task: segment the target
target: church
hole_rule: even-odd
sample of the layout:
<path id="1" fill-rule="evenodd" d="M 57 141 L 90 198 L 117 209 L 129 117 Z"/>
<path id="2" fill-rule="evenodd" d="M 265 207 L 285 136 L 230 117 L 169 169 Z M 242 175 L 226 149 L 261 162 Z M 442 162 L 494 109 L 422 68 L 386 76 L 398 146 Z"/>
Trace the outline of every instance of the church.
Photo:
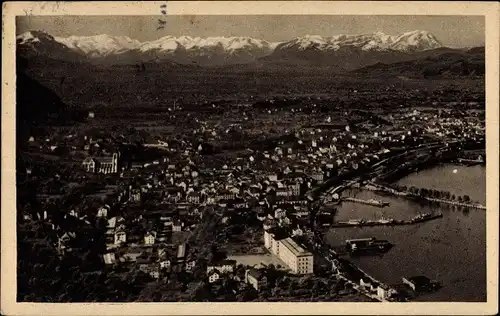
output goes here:
<path id="1" fill-rule="evenodd" d="M 83 161 L 83 165 L 84 169 L 88 172 L 105 174 L 116 173 L 118 172 L 119 157 L 119 153 L 115 153 L 110 157 L 88 157 Z"/>

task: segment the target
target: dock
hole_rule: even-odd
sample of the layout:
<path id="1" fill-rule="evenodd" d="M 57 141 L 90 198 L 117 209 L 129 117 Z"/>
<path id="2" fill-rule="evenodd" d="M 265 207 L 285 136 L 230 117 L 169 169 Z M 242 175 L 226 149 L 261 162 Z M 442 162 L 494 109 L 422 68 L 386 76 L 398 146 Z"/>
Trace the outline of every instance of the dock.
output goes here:
<path id="1" fill-rule="evenodd" d="M 443 217 L 442 212 L 437 214 L 426 214 L 418 215 L 413 218 L 409 220 L 382 219 L 381 220 L 373 221 L 357 220 L 343 221 L 337 222 L 332 224 L 331 227 L 353 227 L 376 226 L 393 226 L 410 225 L 428 221 L 436 219 Z"/>
<path id="2" fill-rule="evenodd" d="M 342 199 L 344 201 L 352 202 L 369 205 L 378 207 L 382 207 L 389 206 L 390 204 L 390 203 L 378 200 L 373 199 L 365 200 L 351 197 L 347 197 Z"/>

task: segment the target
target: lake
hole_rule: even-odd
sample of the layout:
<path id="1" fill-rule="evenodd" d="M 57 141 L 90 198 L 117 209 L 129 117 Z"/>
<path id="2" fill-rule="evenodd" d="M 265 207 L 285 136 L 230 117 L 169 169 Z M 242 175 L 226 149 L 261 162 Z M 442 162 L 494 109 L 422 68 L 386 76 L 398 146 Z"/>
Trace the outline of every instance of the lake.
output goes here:
<path id="1" fill-rule="evenodd" d="M 441 212 L 444 218 L 409 226 L 350 228 L 331 228 L 325 237 L 330 245 L 342 245 L 346 239 L 355 238 L 371 237 L 388 240 L 395 245 L 390 251 L 382 256 L 352 258 L 351 261 L 380 281 L 389 284 L 401 284 L 401 278 L 422 275 L 441 282 L 443 287 L 437 292 L 419 296 L 416 300 L 427 301 L 486 301 L 486 211 L 475 209 L 465 210 L 447 206 L 437 206 L 421 205 L 401 197 L 382 195 L 371 191 L 356 189 L 343 191 L 342 196 L 351 196 L 363 199 L 373 198 L 389 202 L 390 206 L 380 208 L 361 204 L 344 202 L 339 208 L 335 220 L 392 218 L 397 219 L 408 219 L 419 213 Z M 466 195 L 484 205 L 486 198 L 486 171 L 484 166 L 471 166 L 442 165 L 412 174 L 397 182 L 402 185 L 441 190 L 446 190 L 455 195 Z"/>

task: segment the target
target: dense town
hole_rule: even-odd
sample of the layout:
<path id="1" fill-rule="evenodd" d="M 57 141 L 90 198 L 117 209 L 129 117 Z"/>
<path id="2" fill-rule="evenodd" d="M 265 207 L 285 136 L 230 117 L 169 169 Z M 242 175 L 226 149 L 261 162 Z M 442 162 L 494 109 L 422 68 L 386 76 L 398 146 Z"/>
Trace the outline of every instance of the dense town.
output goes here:
<path id="1" fill-rule="evenodd" d="M 348 240 L 344 249 L 332 249 L 323 240 L 324 231 L 341 224 L 335 218 L 337 205 L 343 201 L 342 190 L 351 187 L 380 190 L 434 203 L 462 204 L 466 207 L 484 207 L 469 197 L 420 188 L 395 186 L 394 181 L 416 170 L 449 161 L 472 164 L 485 162 L 485 127 L 484 96 L 468 91 L 444 91 L 404 90 L 389 86 L 374 97 L 369 88 L 344 91 L 345 97 L 297 97 L 255 98 L 251 96 L 242 100 L 218 100 L 193 103 L 178 101 L 156 112 L 139 113 L 133 122 L 121 122 L 103 109 L 89 109 L 84 123 L 44 130 L 26 139 L 25 154 L 18 158 L 18 214 L 20 250 L 44 256 L 45 268 L 35 265 L 28 268 L 37 273 L 49 273 L 45 269 L 76 280 L 68 285 L 57 279 L 41 283 L 22 273 L 20 282 L 36 286 L 39 293 L 54 291 L 57 300 L 131 301 L 402 301 L 410 299 L 421 288 L 433 288 L 436 284 L 422 276 L 404 278 L 406 289 L 400 290 L 372 278 L 349 261 L 349 255 L 364 247 L 385 247 L 387 242 L 376 240 Z M 43 299 L 43 294 L 26 294 L 25 299 Z M 31 262 L 21 262 L 20 271 L 26 271 Z M 352 221 L 343 224 L 361 226 L 368 223 Z M 78 280 L 85 280 L 86 287 L 78 287 Z M 396 224 L 389 219 L 380 225 Z M 427 220 L 425 214 L 417 220 Z"/>

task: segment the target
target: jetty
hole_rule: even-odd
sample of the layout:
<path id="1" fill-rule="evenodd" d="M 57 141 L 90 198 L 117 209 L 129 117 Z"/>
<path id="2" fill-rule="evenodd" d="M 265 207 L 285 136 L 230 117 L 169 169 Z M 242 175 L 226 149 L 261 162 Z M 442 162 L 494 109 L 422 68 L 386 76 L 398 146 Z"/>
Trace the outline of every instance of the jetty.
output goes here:
<path id="1" fill-rule="evenodd" d="M 378 200 L 372 199 L 365 200 L 351 197 L 347 197 L 342 199 L 344 201 L 352 202 L 369 205 L 379 207 L 383 207 L 391 205 L 389 204 L 391 203 L 382 201 Z"/>
<path id="2" fill-rule="evenodd" d="M 486 162 L 482 159 L 472 159 L 458 158 L 457 161 L 458 162 L 467 166 L 472 166 L 480 164 L 484 164 Z"/>
<path id="3" fill-rule="evenodd" d="M 367 185 L 363 186 L 363 189 L 374 191 L 380 191 L 393 194 L 393 195 L 402 196 L 413 198 L 417 198 L 429 201 L 446 204 L 465 207 L 469 208 L 485 210 L 486 206 L 479 204 L 463 202 L 458 201 L 441 199 L 437 198 L 425 197 L 420 196 L 406 192 L 402 192 L 388 187 L 381 184 L 377 184 L 373 182 L 369 182 Z"/>
<path id="4" fill-rule="evenodd" d="M 420 214 L 408 220 L 383 219 L 372 221 L 366 221 L 362 219 L 357 220 L 341 221 L 333 223 L 330 227 L 354 227 L 377 226 L 393 226 L 410 225 L 428 221 L 436 219 L 443 217 L 442 213 L 433 214 L 429 213 L 424 214 Z"/>

